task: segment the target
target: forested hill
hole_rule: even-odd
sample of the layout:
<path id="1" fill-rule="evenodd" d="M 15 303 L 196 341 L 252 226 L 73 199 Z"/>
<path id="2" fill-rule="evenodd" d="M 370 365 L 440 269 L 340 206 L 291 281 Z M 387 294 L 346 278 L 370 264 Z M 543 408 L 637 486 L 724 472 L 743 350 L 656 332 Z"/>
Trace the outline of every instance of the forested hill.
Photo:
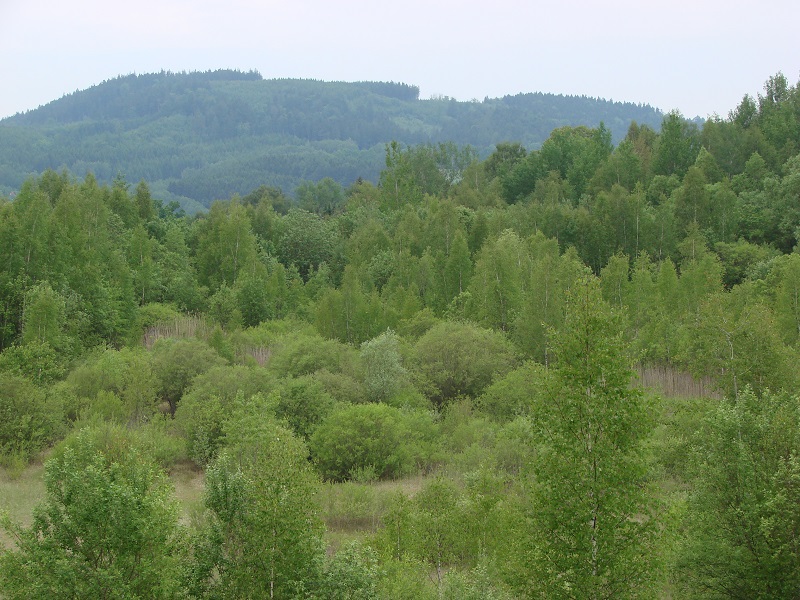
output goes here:
<path id="1" fill-rule="evenodd" d="M 653 107 L 591 98 L 533 93 L 467 102 L 446 98 L 420 99 L 418 87 L 400 83 L 363 82 L 349 83 L 302 80 L 264 80 L 259 73 L 224 70 L 199 73 L 128 75 L 71 94 L 39 108 L 0 121 L 0 195 L 18 190 L 28 175 L 65 168 L 79 178 L 91 171 L 100 181 L 110 181 L 120 173 L 129 181 L 148 180 L 154 193 L 166 200 L 178 200 L 190 212 L 236 193 L 244 194 L 264 184 L 292 192 L 299 183 L 330 177 L 345 186 L 360 178 L 375 181 L 385 164 L 385 145 L 393 140 L 405 145 L 447 142 L 471 146 L 484 159 L 500 141 L 517 141 L 529 148 L 538 148 L 557 127 L 586 125 L 594 128 L 602 122 L 610 129 L 614 143 L 622 139 L 632 121 L 658 128 L 664 115 Z"/>

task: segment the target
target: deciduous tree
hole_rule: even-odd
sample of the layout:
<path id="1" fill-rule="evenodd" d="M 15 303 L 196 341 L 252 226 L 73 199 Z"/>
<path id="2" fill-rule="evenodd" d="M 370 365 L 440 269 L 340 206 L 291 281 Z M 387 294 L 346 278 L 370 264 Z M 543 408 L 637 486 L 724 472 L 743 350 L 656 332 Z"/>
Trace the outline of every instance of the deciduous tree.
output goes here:
<path id="1" fill-rule="evenodd" d="M 545 383 L 547 391 L 534 409 L 534 422 L 538 425 L 541 444 L 534 464 L 533 501 L 529 512 L 533 527 L 530 585 L 534 595 L 550 598 L 652 598 L 651 562 L 655 527 L 646 489 L 647 474 L 643 443 L 650 430 L 651 418 L 641 393 L 630 386 L 631 376 L 630 361 L 616 317 L 600 297 L 597 281 L 586 277 L 570 294 L 565 327 L 552 341 L 556 362 Z"/>

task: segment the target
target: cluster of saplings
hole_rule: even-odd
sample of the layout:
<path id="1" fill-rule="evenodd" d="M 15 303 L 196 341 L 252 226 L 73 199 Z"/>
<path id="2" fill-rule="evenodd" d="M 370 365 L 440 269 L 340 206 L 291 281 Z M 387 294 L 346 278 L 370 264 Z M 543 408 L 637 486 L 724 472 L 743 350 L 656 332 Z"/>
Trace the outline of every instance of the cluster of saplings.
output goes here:
<path id="1" fill-rule="evenodd" d="M 49 171 L 27 182 L 14 201 L 0 202 L 0 456 L 8 476 L 44 455 L 46 495 L 26 526 L 4 516 L 8 547 L 0 553 L 0 596 L 11 598 L 796 598 L 800 584 L 800 372 L 800 256 L 796 251 L 800 222 L 800 91 L 778 74 L 756 100 L 746 97 L 728 119 L 709 119 L 700 131 L 673 112 L 659 131 L 636 125 L 615 149 L 605 129 L 560 128 L 535 152 L 507 142 L 486 160 L 466 163 L 452 146 L 388 147 L 379 186 L 359 181 L 345 190 L 328 180 L 302 187 L 298 206 L 268 187 L 213 205 L 208 213 L 190 219 L 152 199 L 145 182 L 131 190 L 121 177 L 111 187 Z M 677 379 L 705 378 L 715 393 L 700 397 L 640 390 L 633 368 L 659 368 L 662 392 Z M 202 504 L 181 509 L 167 474 L 190 461 L 205 477 Z"/>

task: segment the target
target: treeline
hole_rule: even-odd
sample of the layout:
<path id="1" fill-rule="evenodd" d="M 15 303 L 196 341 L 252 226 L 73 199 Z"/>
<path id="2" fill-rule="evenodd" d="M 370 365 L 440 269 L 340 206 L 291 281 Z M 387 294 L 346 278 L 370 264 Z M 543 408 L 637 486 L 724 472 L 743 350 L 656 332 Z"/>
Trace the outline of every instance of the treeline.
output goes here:
<path id="1" fill-rule="evenodd" d="M 155 193 L 166 201 L 178 200 L 190 213 L 206 208 L 215 200 L 243 194 L 262 184 L 281 187 L 290 195 L 299 183 L 330 177 L 346 187 L 359 177 L 376 183 L 382 166 L 383 147 L 393 139 L 407 145 L 446 142 L 472 145 L 481 156 L 489 155 L 497 140 L 510 139 L 537 148 L 555 127 L 606 124 L 619 141 L 632 120 L 658 127 L 662 114 L 651 107 L 588 98 L 533 94 L 463 103 L 450 99 L 420 100 L 418 87 L 402 83 L 368 82 L 347 83 L 306 80 L 263 80 L 257 72 L 219 71 L 200 73 L 161 73 L 120 77 L 67 96 L 32 111 L 5 119 L 0 126 L 0 192 L 16 191 L 31 174 L 66 168 L 79 177 L 90 171 L 101 182 L 109 184 L 120 172 L 133 181 L 146 179 Z"/>
<path id="2" fill-rule="evenodd" d="M 764 95 L 745 99 L 727 119 L 711 119 L 700 128 L 673 112 L 664 117 L 660 131 L 635 123 L 616 147 L 607 127 L 560 127 L 537 150 L 503 142 L 485 160 L 458 144 L 387 145 L 378 185 L 361 180 L 346 188 L 330 178 L 300 186 L 295 201 L 266 184 L 191 218 L 155 199 L 144 181 L 132 188 L 121 177 L 108 186 L 50 171 L 26 182 L 13 202 L 0 203 L 0 415 L 0 456 L 10 472 L 58 442 L 46 466 L 46 498 L 28 528 L 4 520 L 17 545 L 0 555 L 0 589 L 9 599 L 43 595 L 132 597 L 423 598 L 607 597 L 795 598 L 798 587 L 799 454 L 800 234 L 800 90 L 779 74 L 766 82 Z M 721 398 L 662 397 L 631 384 L 635 363 L 711 378 Z M 205 470 L 205 496 L 190 522 L 182 520 L 164 472 L 187 460 Z"/>

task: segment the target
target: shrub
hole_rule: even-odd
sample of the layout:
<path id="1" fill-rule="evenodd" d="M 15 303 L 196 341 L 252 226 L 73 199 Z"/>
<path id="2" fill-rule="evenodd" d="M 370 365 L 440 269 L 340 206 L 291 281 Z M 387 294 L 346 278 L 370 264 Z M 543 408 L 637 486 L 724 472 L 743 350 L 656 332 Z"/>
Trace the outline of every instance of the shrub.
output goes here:
<path id="1" fill-rule="evenodd" d="M 429 397 L 440 407 L 458 396 L 477 396 L 497 377 L 502 376 L 514 367 L 516 360 L 512 344 L 501 333 L 479 327 L 471 323 L 446 321 L 436 325 L 421 337 L 415 346 L 416 370 L 427 390 Z"/>
<path id="2" fill-rule="evenodd" d="M 157 466 L 141 453 L 122 427 L 106 424 L 94 429 L 84 429 L 69 438 L 45 465 L 46 498 L 34 513 L 32 526 L 25 529 L 4 523 L 17 540 L 17 551 L 0 554 L 0 595 L 10 600 L 33 598 L 175 598 L 179 592 L 178 578 L 180 557 L 178 507 L 167 479 Z"/>
<path id="3" fill-rule="evenodd" d="M 428 463 L 431 457 L 436 427 L 430 414 L 417 411 L 407 411 L 380 404 L 351 405 L 335 411 L 316 431 L 310 441 L 311 453 L 323 477 L 330 480 L 342 481 L 369 467 L 373 468 L 377 476 L 383 478 L 396 477 L 411 473 Z"/>
<path id="4" fill-rule="evenodd" d="M 26 460 L 58 438 L 64 429 L 63 409 L 57 396 L 38 388 L 30 381 L 21 377 L 0 374 L 0 455 L 13 456 Z"/>
<path id="5" fill-rule="evenodd" d="M 297 435 L 305 439 L 309 438 L 317 427 L 330 413 L 334 409 L 335 402 L 331 396 L 325 391 L 321 383 L 312 376 L 305 376 L 296 378 L 288 378 L 282 381 L 281 385 L 271 396 L 275 403 L 275 410 L 278 417 L 284 420 Z"/>
<path id="6" fill-rule="evenodd" d="M 188 456 L 200 465 L 204 465 L 214 458 L 222 442 L 224 425 L 229 416 L 235 399 L 237 395 L 246 398 L 262 393 L 266 394 L 274 387 L 271 375 L 264 369 L 238 366 L 216 366 L 194 378 L 190 388 L 184 395 L 175 413 L 175 420 L 186 441 Z"/>

